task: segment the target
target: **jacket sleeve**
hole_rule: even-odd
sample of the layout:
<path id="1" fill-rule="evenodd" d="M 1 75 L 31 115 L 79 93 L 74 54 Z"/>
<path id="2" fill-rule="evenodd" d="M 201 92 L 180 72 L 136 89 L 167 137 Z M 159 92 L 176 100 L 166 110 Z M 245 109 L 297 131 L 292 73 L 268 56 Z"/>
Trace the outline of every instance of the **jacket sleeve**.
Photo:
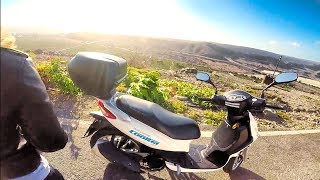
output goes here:
<path id="1" fill-rule="evenodd" d="M 18 124 L 21 126 L 23 135 L 25 139 L 39 150 L 45 152 L 53 152 L 64 148 L 68 140 L 68 138 L 66 134 L 61 127 L 59 122 L 54 112 L 53 107 L 50 101 L 45 87 L 39 75 L 31 63 L 26 60 L 22 69 L 21 86 L 19 92 L 21 92 L 22 97 L 21 108 L 21 122 Z"/>

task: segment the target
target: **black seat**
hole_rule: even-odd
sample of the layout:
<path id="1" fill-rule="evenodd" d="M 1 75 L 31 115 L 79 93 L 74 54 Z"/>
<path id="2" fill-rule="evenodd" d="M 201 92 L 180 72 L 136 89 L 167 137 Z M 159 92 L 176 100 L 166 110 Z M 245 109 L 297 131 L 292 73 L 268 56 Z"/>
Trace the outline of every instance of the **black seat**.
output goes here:
<path id="1" fill-rule="evenodd" d="M 128 95 L 122 95 L 116 100 L 117 107 L 126 113 L 130 116 L 155 129 L 161 132 L 174 139 L 184 140 L 195 139 L 200 138 L 200 130 L 198 126 L 195 121 L 189 118 L 178 115 L 166 110 L 157 104 L 144 100 Z"/>

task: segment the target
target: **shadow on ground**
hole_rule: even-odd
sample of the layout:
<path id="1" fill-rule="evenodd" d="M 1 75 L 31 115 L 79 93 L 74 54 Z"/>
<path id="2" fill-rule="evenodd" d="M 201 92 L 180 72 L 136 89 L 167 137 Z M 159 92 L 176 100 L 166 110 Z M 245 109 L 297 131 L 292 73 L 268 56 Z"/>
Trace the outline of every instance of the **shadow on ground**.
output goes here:
<path id="1" fill-rule="evenodd" d="M 280 118 L 277 114 L 275 110 L 267 110 L 263 113 L 255 113 L 254 116 L 256 116 L 261 119 L 267 119 L 265 120 L 276 122 L 278 124 L 283 124 L 284 122 L 284 120 Z"/>
<path id="2" fill-rule="evenodd" d="M 182 173 L 178 175 L 177 172 L 169 170 L 168 168 L 167 170 L 172 180 L 204 180 L 204 179 L 200 177 L 193 173 Z"/>
<path id="3" fill-rule="evenodd" d="M 159 177 L 156 176 L 151 173 L 146 172 L 141 174 L 133 172 L 117 164 L 109 163 L 106 168 L 104 174 L 103 180 L 122 180 L 126 179 L 130 180 L 133 179 L 137 180 L 141 179 L 142 180 L 146 179 L 159 180 L 164 180 L 163 178 Z M 177 175 L 177 173 L 168 169 L 167 170 L 167 171 L 170 177 L 170 179 L 175 180 L 205 180 L 193 173 L 182 173 L 179 175 Z"/>
<path id="4" fill-rule="evenodd" d="M 125 168 L 120 165 L 109 163 L 106 168 L 104 174 L 103 180 L 128 180 L 132 179 L 139 180 L 149 179 L 156 180 L 164 180 L 163 178 L 155 176 L 150 173 L 146 173 L 138 174 L 140 173 L 135 173 Z M 260 180 L 264 180 L 266 179 L 257 174 L 247 169 L 240 167 L 235 171 L 231 174 L 229 174 L 231 180 L 245 180 L 249 179 Z M 171 180 L 204 180 L 204 179 L 193 173 L 182 173 L 179 175 L 175 172 L 168 169 L 167 170 Z M 214 179 L 214 174 L 212 174 L 212 178 Z"/>
<path id="5" fill-rule="evenodd" d="M 106 168 L 104 174 L 103 180 L 123 180 L 127 179 L 129 180 L 133 179 L 135 180 L 144 179 L 144 178 L 140 173 L 136 173 L 131 171 L 124 167 L 123 167 L 120 165 L 112 163 L 109 163 Z"/>
<path id="6" fill-rule="evenodd" d="M 231 180 L 246 180 L 250 179 L 259 180 L 264 180 L 266 179 L 257 174 L 245 168 L 239 167 L 237 170 L 230 174 L 229 175 Z"/>
<path id="7" fill-rule="evenodd" d="M 79 154 L 80 148 L 78 147 L 74 144 L 74 140 L 72 134 L 74 130 L 76 130 L 79 125 L 79 120 L 75 120 L 60 118 L 59 120 L 61 124 L 61 126 L 66 133 L 68 137 L 68 142 L 70 142 L 71 143 L 69 147 L 70 149 L 71 157 L 76 160 L 78 158 Z"/>

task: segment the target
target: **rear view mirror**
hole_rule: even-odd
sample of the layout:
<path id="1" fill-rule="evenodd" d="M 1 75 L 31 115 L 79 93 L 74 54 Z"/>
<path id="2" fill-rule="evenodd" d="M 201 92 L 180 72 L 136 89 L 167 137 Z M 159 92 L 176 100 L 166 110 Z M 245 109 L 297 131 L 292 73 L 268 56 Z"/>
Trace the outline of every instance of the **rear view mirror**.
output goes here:
<path id="1" fill-rule="evenodd" d="M 196 79 L 202 81 L 206 82 L 210 82 L 210 76 L 206 73 L 204 73 L 200 72 L 196 74 Z"/>
<path id="2" fill-rule="evenodd" d="M 275 84 L 289 83 L 290 82 L 297 80 L 298 76 L 298 74 L 296 73 L 288 72 L 284 72 L 286 73 L 281 73 L 275 77 L 274 82 L 275 80 Z"/>
<path id="3" fill-rule="evenodd" d="M 264 98 L 264 91 L 265 91 L 269 88 L 275 85 L 280 84 L 292 82 L 297 80 L 298 76 L 298 74 L 296 73 L 288 72 L 284 72 L 286 73 L 281 73 L 277 75 L 274 79 L 274 81 L 265 88 L 262 90 L 261 95 L 261 96 L 259 97 Z"/>
<path id="4" fill-rule="evenodd" d="M 196 74 L 196 78 L 197 80 L 206 82 L 212 85 L 215 89 L 215 94 L 217 94 L 217 89 L 213 82 L 211 81 L 210 77 L 207 73 L 199 72 Z"/>

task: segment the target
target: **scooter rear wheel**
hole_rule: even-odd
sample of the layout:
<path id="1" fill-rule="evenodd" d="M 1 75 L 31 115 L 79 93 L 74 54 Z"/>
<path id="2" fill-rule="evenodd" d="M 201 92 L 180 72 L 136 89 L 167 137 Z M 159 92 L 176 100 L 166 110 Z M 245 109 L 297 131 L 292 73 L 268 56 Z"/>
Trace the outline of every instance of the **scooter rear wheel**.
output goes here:
<path id="1" fill-rule="evenodd" d="M 235 157 L 231 158 L 225 167 L 223 167 L 224 172 L 229 173 L 233 172 L 234 171 L 239 167 L 240 167 L 243 161 L 243 156 L 241 155 L 237 156 L 239 157 Z"/>

